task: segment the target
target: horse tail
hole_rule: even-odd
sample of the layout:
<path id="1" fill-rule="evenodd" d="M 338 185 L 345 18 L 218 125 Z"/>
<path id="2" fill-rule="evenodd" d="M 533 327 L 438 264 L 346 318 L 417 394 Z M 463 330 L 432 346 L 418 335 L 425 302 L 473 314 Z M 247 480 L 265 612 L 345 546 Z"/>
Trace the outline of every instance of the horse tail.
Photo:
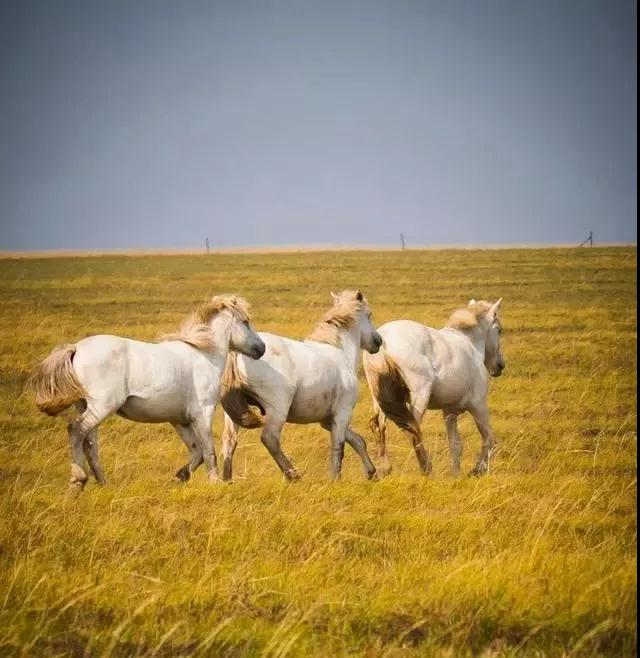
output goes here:
<path id="1" fill-rule="evenodd" d="M 34 395 L 37 407 L 43 412 L 51 416 L 55 416 L 70 406 L 79 401 L 86 398 L 87 394 L 84 388 L 78 379 L 73 366 L 73 359 L 77 348 L 75 344 L 65 344 L 55 348 L 42 362 L 37 365 L 28 382 L 30 388 Z"/>
<path id="2" fill-rule="evenodd" d="M 416 436 L 420 435 L 419 425 L 412 412 L 410 390 L 399 366 L 385 351 L 382 350 L 376 358 L 367 357 L 365 364 L 365 370 L 372 395 L 377 405 L 387 418 L 393 421 L 398 427 Z M 379 423 L 377 413 L 369 421 L 370 428 L 376 434 L 379 430 Z"/>
<path id="3" fill-rule="evenodd" d="M 228 356 L 222 379 L 222 386 L 223 390 L 221 401 L 224 410 L 234 423 L 244 428 L 251 429 L 263 426 L 263 420 L 254 413 L 250 406 L 257 406 L 264 416 L 265 411 L 257 396 L 251 391 L 246 380 L 238 370 L 237 355 L 233 353 Z"/>

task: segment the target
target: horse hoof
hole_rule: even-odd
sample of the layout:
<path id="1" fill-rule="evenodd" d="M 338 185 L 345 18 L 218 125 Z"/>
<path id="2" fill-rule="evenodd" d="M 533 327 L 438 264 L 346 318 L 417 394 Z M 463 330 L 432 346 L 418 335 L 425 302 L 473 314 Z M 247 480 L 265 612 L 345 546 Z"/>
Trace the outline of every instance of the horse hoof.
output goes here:
<path id="1" fill-rule="evenodd" d="M 483 476 L 487 473 L 487 469 L 486 466 L 475 466 L 469 473 L 469 477 L 479 477 Z"/>
<path id="2" fill-rule="evenodd" d="M 74 463 L 71 463 L 71 477 L 69 481 L 70 486 L 79 490 L 82 490 L 88 481 L 88 477 L 84 470 L 81 467 Z"/>
<path id="3" fill-rule="evenodd" d="M 285 476 L 288 481 L 293 482 L 300 481 L 301 477 L 296 471 L 292 470 L 285 472 Z"/>
<path id="4" fill-rule="evenodd" d="M 174 481 L 185 482 L 190 481 L 192 473 L 188 465 L 185 465 L 179 469 L 174 476 Z"/>

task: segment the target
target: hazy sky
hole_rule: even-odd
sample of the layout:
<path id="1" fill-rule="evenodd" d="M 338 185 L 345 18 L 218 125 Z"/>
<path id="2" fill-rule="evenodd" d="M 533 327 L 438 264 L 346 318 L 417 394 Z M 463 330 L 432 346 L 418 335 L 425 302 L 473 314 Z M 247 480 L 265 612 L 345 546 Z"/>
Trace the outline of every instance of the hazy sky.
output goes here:
<path id="1" fill-rule="evenodd" d="M 623 0 L 334 1 L 322 0 L 197 2 L 193 1 L 4 1 L 0 2 L 0 249 L 29 249 L 199 246 L 208 235 L 213 246 L 297 244 L 397 244 L 402 230 L 410 244 L 578 242 L 592 229 L 601 241 L 636 241 L 637 145 L 636 2 Z"/>

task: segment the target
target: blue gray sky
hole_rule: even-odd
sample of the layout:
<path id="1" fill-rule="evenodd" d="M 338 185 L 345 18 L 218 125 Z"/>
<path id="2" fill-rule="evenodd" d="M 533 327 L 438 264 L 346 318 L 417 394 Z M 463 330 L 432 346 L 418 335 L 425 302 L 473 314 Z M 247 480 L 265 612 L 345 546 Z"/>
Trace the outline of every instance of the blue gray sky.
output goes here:
<path id="1" fill-rule="evenodd" d="M 578 243 L 591 229 L 599 241 L 636 241 L 637 149 L 637 3 L 625 0 L 321 1 L 67 1 L 3 0 L 0 8 L 0 250 L 200 247 L 208 235 L 213 247 L 309 244 L 397 244 L 402 231 L 410 245 L 516 243 Z"/>

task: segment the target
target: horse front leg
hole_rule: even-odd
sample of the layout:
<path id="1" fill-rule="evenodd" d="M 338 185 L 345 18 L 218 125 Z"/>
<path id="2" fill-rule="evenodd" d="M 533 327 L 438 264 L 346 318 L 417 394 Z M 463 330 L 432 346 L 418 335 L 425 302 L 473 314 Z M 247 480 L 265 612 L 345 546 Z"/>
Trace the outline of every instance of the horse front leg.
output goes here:
<path id="1" fill-rule="evenodd" d="M 264 421 L 264 426 L 261 435 L 261 441 L 271 455 L 286 478 L 290 481 L 298 480 L 300 477 L 293 465 L 283 452 L 280 445 L 280 435 L 285 422 L 284 420 L 271 416 L 268 412 Z"/>
<path id="2" fill-rule="evenodd" d="M 462 454 L 463 446 L 462 440 L 458 431 L 458 415 L 453 413 L 448 413 L 443 410 L 443 416 L 446 428 L 448 439 L 450 455 L 452 462 L 452 471 L 456 476 L 460 471 L 460 463 Z"/>
<path id="3" fill-rule="evenodd" d="M 374 479 L 376 475 L 376 469 L 369 456 L 365 440 L 361 436 L 348 427 L 345 433 L 345 441 L 354 449 L 361 459 L 365 475 L 368 480 Z"/>
<path id="4" fill-rule="evenodd" d="M 490 457 L 494 449 L 496 443 L 494 435 L 490 425 L 488 407 L 484 404 L 479 407 L 471 409 L 470 410 L 477 428 L 481 435 L 482 439 L 482 443 L 480 452 L 478 456 L 476 464 L 469 475 L 478 476 L 483 475 L 489 472 L 489 467 Z"/>
<path id="5" fill-rule="evenodd" d="M 190 425 L 172 424 L 175 430 L 191 453 L 191 460 L 176 472 L 175 479 L 184 482 L 190 480 L 192 474 L 204 461 L 199 439 L 193 429 Z"/>
<path id="6" fill-rule="evenodd" d="M 208 471 L 209 480 L 212 482 L 221 482 L 218 474 L 217 461 L 212 434 L 212 430 L 214 406 L 205 406 L 193 420 L 191 425 L 196 436 L 202 453 L 203 460 Z"/>

